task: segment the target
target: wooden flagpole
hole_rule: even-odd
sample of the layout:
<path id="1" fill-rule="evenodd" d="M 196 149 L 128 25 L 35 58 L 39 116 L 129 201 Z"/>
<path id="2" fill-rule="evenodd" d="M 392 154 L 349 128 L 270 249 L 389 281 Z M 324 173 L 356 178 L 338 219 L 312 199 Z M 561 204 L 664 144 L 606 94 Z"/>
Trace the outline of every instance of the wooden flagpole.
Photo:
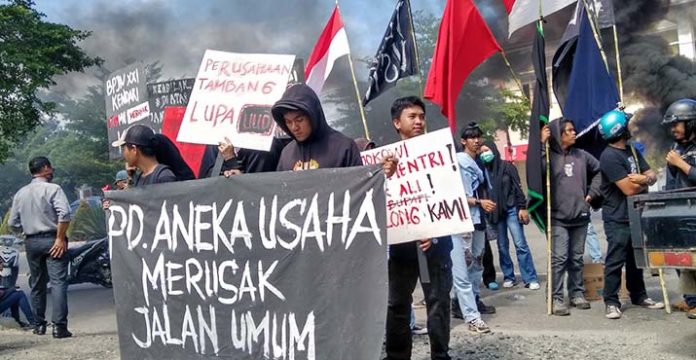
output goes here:
<path id="1" fill-rule="evenodd" d="M 364 107 L 361 99 L 357 81 L 355 74 L 353 61 L 352 60 L 350 51 L 349 49 L 348 58 L 349 64 L 351 72 L 352 79 L 356 95 L 356 97 L 365 133 L 365 137 L 369 140 L 371 140 L 367 123 Z M 336 0 L 335 3 L 337 8 L 339 8 L 338 0 Z M 345 25 L 344 28 L 345 31 Z M 346 35 L 347 38 L 347 32 Z M 350 50 L 350 44 L 349 47 Z"/>
<path id="2" fill-rule="evenodd" d="M 519 88 L 520 91 L 522 95 L 527 101 L 530 106 L 531 106 L 531 101 L 527 96 L 527 95 L 524 91 L 523 85 L 522 84 L 519 78 L 514 70 L 511 65 L 504 50 L 504 49 L 501 48 L 501 55 L 513 78 Z"/>
<path id="3" fill-rule="evenodd" d="M 621 102 L 623 102 L 623 91 L 622 70 L 619 51 L 618 38 L 618 34 L 616 25 L 614 24 L 612 28 L 614 40 L 614 45 L 616 61 L 617 70 L 617 74 L 619 89 L 619 93 Z"/>

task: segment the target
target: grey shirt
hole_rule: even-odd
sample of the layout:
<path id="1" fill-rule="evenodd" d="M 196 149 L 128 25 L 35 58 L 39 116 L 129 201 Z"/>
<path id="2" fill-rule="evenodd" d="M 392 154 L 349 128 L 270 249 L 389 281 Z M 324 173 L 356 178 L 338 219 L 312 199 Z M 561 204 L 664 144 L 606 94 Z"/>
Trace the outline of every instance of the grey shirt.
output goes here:
<path id="1" fill-rule="evenodd" d="M 9 225 L 14 229 L 22 228 L 25 234 L 32 235 L 44 232 L 56 231 L 58 223 L 70 222 L 70 216 L 68 200 L 65 194 L 59 185 L 48 182 L 45 178 L 37 177 L 32 180 L 31 183 L 23 187 L 15 194 L 12 207 L 9 221 Z"/>

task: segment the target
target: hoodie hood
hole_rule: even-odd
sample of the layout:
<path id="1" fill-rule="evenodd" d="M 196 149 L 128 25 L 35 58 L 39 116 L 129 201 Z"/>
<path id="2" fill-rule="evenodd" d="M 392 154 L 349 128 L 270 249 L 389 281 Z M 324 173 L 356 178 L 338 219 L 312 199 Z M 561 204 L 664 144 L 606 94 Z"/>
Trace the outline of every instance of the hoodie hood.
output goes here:
<path id="1" fill-rule="evenodd" d="M 564 118 L 558 118 L 549 122 L 550 135 L 549 144 L 551 151 L 558 153 L 563 153 L 562 149 L 561 134 L 561 123 Z"/>
<path id="2" fill-rule="evenodd" d="M 280 128 L 294 140 L 298 141 L 291 133 L 286 125 L 283 117 L 286 112 L 299 110 L 307 113 L 310 119 L 312 128 L 311 134 L 303 143 L 309 143 L 329 132 L 330 128 L 327 123 L 320 101 L 316 93 L 308 86 L 304 84 L 297 84 L 289 86 L 280 99 L 273 106 L 271 110 L 274 120 Z"/>

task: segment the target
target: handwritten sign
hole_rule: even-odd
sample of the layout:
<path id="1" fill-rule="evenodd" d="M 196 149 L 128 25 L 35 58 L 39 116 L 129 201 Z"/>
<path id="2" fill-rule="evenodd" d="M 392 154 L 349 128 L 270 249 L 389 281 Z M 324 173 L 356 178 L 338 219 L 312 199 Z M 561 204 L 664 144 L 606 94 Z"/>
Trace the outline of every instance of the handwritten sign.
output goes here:
<path id="1" fill-rule="evenodd" d="M 165 107 L 172 106 L 187 106 L 194 85 L 195 79 L 191 78 L 189 79 L 179 79 L 162 82 L 147 84 L 147 88 L 149 97 L 150 113 L 149 119 L 152 127 L 156 132 L 162 132 L 161 130 Z"/>
<path id="2" fill-rule="evenodd" d="M 375 166 L 313 171 L 242 175 L 229 179 L 219 177 L 109 192 L 108 232 L 112 250 L 112 261 L 121 357 L 125 359 L 198 359 L 213 358 L 236 359 L 376 359 L 380 356 L 385 325 L 388 287 L 386 256 L 386 235 L 384 212 L 384 174 Z"/>
<path id="3" fill-rule="evenodd" d="M 389 243 L 394 244 L 434 237 L 473 231 L 473 225 L 464 189 L 455 155 L 455 149 L 449 129 L 443 129 L 410 139 L 360 153 L 365 165 L 380 164 L 384 156 L 395 155 L 399 160 L 396 172 L 387 182 L 386 204 L 387 208 L 387 230 Z"/>
<path id="4" fill-rule="evenodd" d="M 132 124 L 149 119 L 150 113 L 144 67 L 141 63 L 137 63 L 116 71 L 109 75 L 105 82 L 105 95 L 108 137 L 109 143 L 117 140 L 126 129 Z M 109 147 L 109 154 L 111 159 L 115 159 L 121 157 L 120 148 Z M 146 120 L 145 125 L 152 126 Z"/>
<path id="5" fill-rule="evenodd" d="M 271 146 L 273 134 L 276 126 L 270 112 L 271 107 L 283 94 L 292 71 L 294 55 L 256 54 L 241 54 L 207 50 L 204 55 L 178 137 L 178 141 L 203 144 L 216 144 L 226 137 L 230 138 L 236 147 L 268 151 Z"/>

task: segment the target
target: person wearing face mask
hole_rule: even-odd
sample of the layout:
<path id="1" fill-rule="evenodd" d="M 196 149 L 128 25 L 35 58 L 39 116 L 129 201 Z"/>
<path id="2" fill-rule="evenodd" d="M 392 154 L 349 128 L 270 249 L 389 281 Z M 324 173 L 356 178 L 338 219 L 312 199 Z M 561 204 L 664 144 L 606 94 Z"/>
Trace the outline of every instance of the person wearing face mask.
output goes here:
<path id="1" fill-rule="evenodd" d="M 495 144 L 488 140 L 480 147 L 480 157 L 486 167 L 490 181 L 491 198 L 497 205 L 496 210 L 488 213 L 488 221 L 493 225 L 497 225 L 498 235 L 498 242 L 500 265 L 504 275 L 503 288 L 510 288 L 515 286 L 516 280 L 513 263 L 509 251 L 508 231 L 511 233 L 515 247 L 519 266 L 522 279 L 526 287 L 532 290 L 539 290 L 540 286 L 534 265 L 531 251 L 527 243 L 522 224 L 528 224 L 530 219 L 526 207 L 526 199 L 521 187 L 519 175 L 516 168 L 512 164 L 502 160 Z"/>
<path id="2" fill-rule="evenodd" d="M 45 319 L 47 283 L 51 282 L 53 338 L 65 338 L 73 335 L 67 328 L 68 320 L 67 286 L 68 262 L 66 232 L 70 223 L 69 205 L 65 194 L 59 185 L 51 183 L 54 170 L 47 157 L 39 156 L 30 160 L 29 169 L 33 179 L 30 184 L 23 187 L 14 195 L 9 224 L 15 232 L 19 233 L 23 231 L 26 237 L 26 253 L 31 275 L 31 300 L 35 318 L 34 334 L 45 335 L 47 323 Z"/>

